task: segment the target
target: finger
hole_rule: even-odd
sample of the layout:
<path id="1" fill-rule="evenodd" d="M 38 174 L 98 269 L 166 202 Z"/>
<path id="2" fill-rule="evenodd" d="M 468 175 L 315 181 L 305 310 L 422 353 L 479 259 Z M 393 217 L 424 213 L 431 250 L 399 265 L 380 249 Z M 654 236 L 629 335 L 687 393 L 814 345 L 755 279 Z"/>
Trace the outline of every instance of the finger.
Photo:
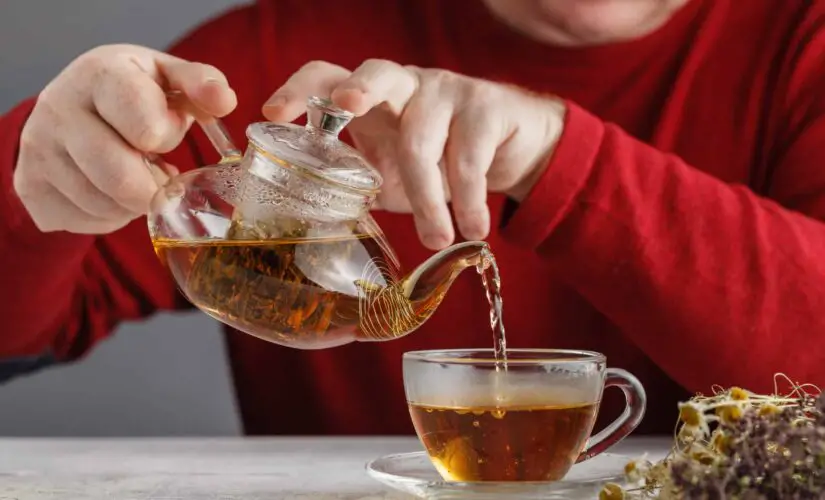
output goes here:
<path id="1" fill-rule="evenodd" d="M 356 134 L 352 136 L 354 145 L 379 172 L 383 181 L 376 199 L 375 208 L 395 212 L 411 213 L 411 208 L 405 195 L 403 184 L 399 175 L 398 148 L 395 138 L 380 141 L 370 140 Z"/>
<path id="2" fill-rule="evenodd" d="M 81 234 L 107 234 L 115 231 L 130 223 L 129 219 L 114 220 L 95 217 L 87 213 L 74 204 L 54 186 L 47 184 L 38 188 L 38 194 L 36 202 L 28 202 L 25 195 L 21 195 L 27 210 L 38 228 L 44 232 L 63 230 Z"/>
<path id="3" fill-rule="evenodd" d="M 451 244 L 455 237 L 450 215 L 444 196 L 444 188 L 439 163 L 443 155 L 452 114 L 452 107 L 438 95 L 436 86 L 424 86 L 413 97 L 408 104 L 401 118 L 400 131 L 401 138 L 399 146 L 400 175 L 411 206 L 419 236 L 423 244 L 430 249 L 439 250 Z"/>
<path id="4" fill-rule="evenodd" d="M 400 113 L 416 90 L 418 86 L 417 73 L 391 61 L 373 59 L 365 61 L 333 90 L 331 98 L 335 104 L 351 112 L 357 116 L 361 116 L 380 104 L 387 103 L 393 111 Z"/>
<path id="5" fill-rule="evenodd" d="M 482 240 L 488 236 L 490 229 L 490 215 L 487 203 L 487 186 L 486 175 L 495 157 L 499 135 L 493 121 L 479 111 L 468 111 L 458 114 L 453 118 L 445 151 L 447 176 L 450 190 L 453 211 L 459 231 L 467 240 Z"/>
<path id="6" fill-rule="evenodd" d="M 288 79 L 267 101 L 264 105 L 262 111 L 266 118 L 273 121 L 291 122 L 297 118 L 305 112 L 307 100 L 310 96 L 327 97 L 338 84 L 349 76 L 350 71 L 340 66 L 321 61 L 314 61 L 305 65 Z"/>
<path id="7" fill-rule="evenodd" d="M 389 184 L 383 183 L 381 189 L 376 198 L 375 207 L 378 209 L 399 213 L 412 213 L 412 207 L 405 193 L 403 185 L 399 179 L 398 183 Z"/>
<path id="8" fill-rule="evenodd" d="M 167 88 L 182 91 L 191 103 L 210 117 L 223 117 L 232 111 L 237 105 L 237 97 L 224 74 L 214 67 L 206 64 L 196 63 L 175 59 L 163 60 L 160 63 L 161 70 L 167 81 Z"/>
<path id="9" fill-rule="evenodd" d="M 181 140 L 189 124 L 185 113 L 170 108 L 164 91 L 151 75 L 143 71 L 136 63 L 128 59 L 118 59 L 106 67 L 106 77 L 97 79 L 92 91 L 92 102 L 94 110 L 102 119 L 113 127 L 128 143 L 138 150 L 150 152 L 163 152 Z"/>
<path id="10" fill-rule="evenodd" d="M 151 172 L 146 166 L 142 154 L 131 147 L 107 124 L 91 113 L 87 112 L 78 112 L 74 119 L 75 128 L 78 132 L 68 134 L 65 140 L 66 149 L 82 172 L 96 188 L 105 193 L 122 206 L 133 212 L 145 214 L 158 187 Z"/>
<path id="11" fill-rule="evenodd" d="M 167 162 L 160 156 L 152 154 L 148 154 L 143 157 L 144 163 L 149 170 L 157 186 L 165 186 L 171 178 L 175 177 L 180 174 L 179 169 L 173 165 Z"/>
<path id="12" fill-rule="evenodd" d="M 129 220 L 139 217 L 139 213 L 131 211 L 94 186 L 76 164 L 74 160 L 68 152 L 64 150 L 55 155 L 54 160 L 49 162 L 47 167 L 49 171 L 47 175 L 54 187 L 73 204 L 89 215 L 99 219 L 120 220 Z"/>

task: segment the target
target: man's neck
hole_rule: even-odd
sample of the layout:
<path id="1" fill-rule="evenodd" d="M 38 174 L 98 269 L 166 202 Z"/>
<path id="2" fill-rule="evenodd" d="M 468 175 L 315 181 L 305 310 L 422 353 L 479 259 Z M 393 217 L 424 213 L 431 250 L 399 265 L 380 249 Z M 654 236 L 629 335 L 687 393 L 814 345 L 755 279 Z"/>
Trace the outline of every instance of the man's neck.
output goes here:
<path id="1" fill-rule="evenodd" d="M 586 46 L 601 45 L 626 41 L 646 36 L 665 25 L 677 11 L 691 0 L 667 0 L 651 1 L 647 6 L 644 1 L 624 2 L 639 5 L 633 7 L 625 5 L 594 5 L 593 2 L 574 0 L 547 0 L 540 2 L 525 0 L 482 0 L 497 19 L 511 28 L 527 37 L 548 45 L 569 46 Z"/>

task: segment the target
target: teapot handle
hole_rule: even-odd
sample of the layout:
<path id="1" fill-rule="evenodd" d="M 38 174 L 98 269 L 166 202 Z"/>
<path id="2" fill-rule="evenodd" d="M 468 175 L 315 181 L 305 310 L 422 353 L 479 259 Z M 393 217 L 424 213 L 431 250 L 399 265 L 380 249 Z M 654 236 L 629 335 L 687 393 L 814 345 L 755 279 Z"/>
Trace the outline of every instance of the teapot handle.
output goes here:
<path id="1" fill-rule="evenodd" d="M 220 119 L 206 114 L 199 110 L 189 102 L 184 93 L 178 90 L 171 90 L 166 93 L 167 99 L 171 107 L 176 107 L 185 111 L 192 115 L 211 143 L 221 156 L 220 164 L 236 162 L 241 159 L 242 153 L 233 143 L 227 130 Z"/>

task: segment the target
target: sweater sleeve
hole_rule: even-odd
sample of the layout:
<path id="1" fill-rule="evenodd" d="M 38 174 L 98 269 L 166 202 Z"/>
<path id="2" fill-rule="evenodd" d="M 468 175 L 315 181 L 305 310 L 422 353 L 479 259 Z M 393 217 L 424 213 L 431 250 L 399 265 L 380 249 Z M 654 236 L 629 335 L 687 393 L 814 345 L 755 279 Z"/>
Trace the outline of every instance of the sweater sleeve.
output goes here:
<path id="1" fill-rule="evenodd" d="M 0 319 L 0 382 L 51 364 L 73 360 L 87 353 L 122 322 L 146 318 L 156 312 L 189 309 L 193 308 L 178 291 L 171 274 L 162 267 L 151 245 L 146 218 L 142 216 L 117 232 L 97 237 L 59 232 L 43 233 L 38 230 L 13 190 L 12 177 L 18 154 L 20 133 L 34 106 L 35 98 L 24 102 L 0 118 Z M 229 78 L 254 74 L 261 56 L 256 52 L 259 14 L 254 6 L 238 6 L 197 26 L 172 44 L 168 52 L 185 59 L 211 64 L 225 72 Z M 195 127 L 179 147 L 163 157 L 182 172 L 213 161 L 217 156 L 203 134 Z M 262 97 L 250 94 L 251 84 L 239 94 L 239 100 L 259 103 Z"/>
<path id="2" fill-rule="evenodd" d="M 159 264 L 149 241 L 145 217 L 112 234 L 97 237 L 59 232 L 42 233 L 37 228 L 13 190 L 12 179 L 17 156 L 20 132 L 34 105 L 33 99 L 23 102 L 0 119 L 0 263 L 0 378 L 0 382 L 53 363 L 77 358 L 110 333 L 120 321 L 143 318 L 156 311 L 186 308 L 187 304 L 177 292 L 172 280 Z M 184 170 L 194 163 L 188 144 L 184 144 L 169 159 Z"/>
<path id="3" fill-rule="evenodd" d="M 825 142 L 825 113 L 808 121 L 774 167 L 774 185 L 783 187 L 770 197 L 760 197 L 745 186 L 728 184 L 687 164 L 679 158 L 656 150 L 571 103 L 564 134 L 545 174 L 514 213 L 504 229 L 507 238 L 537 250 L 547 260 L 559 278 L 568 282 L 677 382 L 692 391 L 707 391 L 714 384 L 744 386 L 752 390 L 773 390 L 773 375 L 780 371 L 801 382 L 825 383 L 825 345 L 821 341 L 825 328 L 825 178 L 820 167 L 822 147 Z"/>

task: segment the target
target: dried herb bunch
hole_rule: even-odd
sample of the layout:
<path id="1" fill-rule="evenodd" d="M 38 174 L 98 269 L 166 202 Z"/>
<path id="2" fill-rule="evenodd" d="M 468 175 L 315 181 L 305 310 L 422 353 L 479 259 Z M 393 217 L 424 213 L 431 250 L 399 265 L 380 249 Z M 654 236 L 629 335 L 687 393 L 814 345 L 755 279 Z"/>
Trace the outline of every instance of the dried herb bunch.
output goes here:
<path id="1" fill-rule="evenodd" d="M 674 446 L 666 458 L 656 463 L 643 459 L 627 464 L 625 471 L 629 486 L 624 488 L 616 484 L 607 484 L 600 494 L 600 500 L 641 499 L 721 500 L 725 499 L 762 500 L 825 499 L 825 397 L 818 387 L 808 384 L 796 384 L 781 373 L 775 377 L 775 394 L 770 396 L 756 394 L 737 387 L 726 389 L 715 387 L 713 396 L 698 395 L 679 405 L 679 415 L 674 438 Z M 790 385 L 790 390 L 780 396 L 779 386 L 783 383 Z"/>

